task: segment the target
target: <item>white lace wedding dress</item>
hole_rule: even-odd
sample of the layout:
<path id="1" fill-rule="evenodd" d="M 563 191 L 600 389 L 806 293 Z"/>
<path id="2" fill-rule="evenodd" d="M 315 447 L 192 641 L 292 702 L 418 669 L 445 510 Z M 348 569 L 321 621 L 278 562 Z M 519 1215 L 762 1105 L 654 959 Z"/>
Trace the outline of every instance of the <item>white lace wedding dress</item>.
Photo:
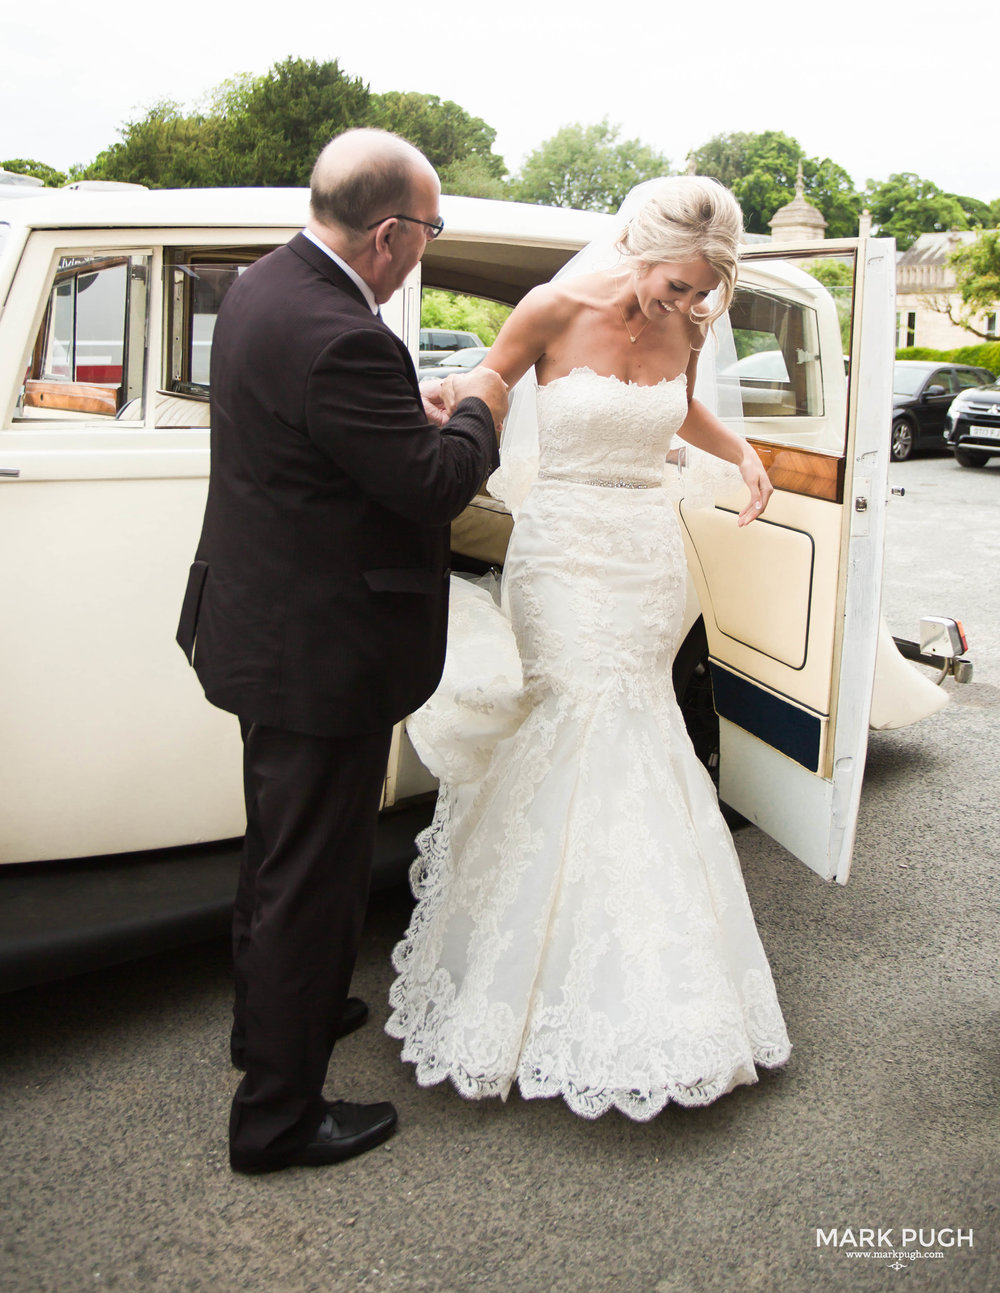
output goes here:
<path id="1" fill-rule="evenodd" d="M 670 1101 L 699 1106 L 756 1077 L 755 1065 L 780 1065 L 790 1053 L 788 1038 L 731 840 L 708 776 L 692 750 L 672 688 L 671 671 L 685 597 L 685 556 L 663 459 L 687 409 L 684 377 L 647 388 L 579 369 L 539 390 L 540 473 L 517 519 L 505 569 L 505 600 L 514 634 L 486 592 L 459 587 L 453 600 L 448 662 L 441 687 L 409 725 L 417 750 L 443 781 L 434 821 L 422 838 L 412 878 L 418 900 L 406 938 L 396 947 L 388 1033 L 404 1040 L 403 1054 L 424 1086 L 449 1078 L 465 1097 L 506 1096 L 515 1078 L 524 1097 L 562 1096 L 576 1113 L 594 1118 L 613 1106 L 634 1119 L 650 1119 Z"/>

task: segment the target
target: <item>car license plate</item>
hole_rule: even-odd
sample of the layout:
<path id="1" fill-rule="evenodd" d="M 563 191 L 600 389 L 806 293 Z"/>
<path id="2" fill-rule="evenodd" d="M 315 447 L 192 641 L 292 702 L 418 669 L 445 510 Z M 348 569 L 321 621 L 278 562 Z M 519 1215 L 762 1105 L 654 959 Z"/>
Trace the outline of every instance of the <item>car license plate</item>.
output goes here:
<path id="1" fill-rule="evenodd" d="M 982 438 L 1000 441 L 1000 425 L 994 426 L 970 425 L 969 430 L 969 434 L 978 438 Z"/>

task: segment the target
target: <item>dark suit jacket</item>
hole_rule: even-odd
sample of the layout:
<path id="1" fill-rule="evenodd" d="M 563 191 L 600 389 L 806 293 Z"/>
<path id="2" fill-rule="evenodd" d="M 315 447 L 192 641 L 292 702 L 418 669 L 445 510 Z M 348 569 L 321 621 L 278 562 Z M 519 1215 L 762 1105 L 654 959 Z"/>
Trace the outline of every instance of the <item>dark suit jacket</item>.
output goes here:
<path id="1" fill-rule="evenodd" d="M 462 510 L 498 461 L 495 431 L 487 405 L 476 399 L 464 401 L 443 431 L 427 424 L 410 355 L 401 341 L 372 314 L 358 289 L 330 258 L 301 234 L 248 269 L 224 298 L 213 338 L 211 385 L 211 472 L 204 524 L 177 634 L 211 702 L 249 721 L 321 736 L 384 729 L 424 702 L 440 678 L 446 640 L 448 523 Z"/>

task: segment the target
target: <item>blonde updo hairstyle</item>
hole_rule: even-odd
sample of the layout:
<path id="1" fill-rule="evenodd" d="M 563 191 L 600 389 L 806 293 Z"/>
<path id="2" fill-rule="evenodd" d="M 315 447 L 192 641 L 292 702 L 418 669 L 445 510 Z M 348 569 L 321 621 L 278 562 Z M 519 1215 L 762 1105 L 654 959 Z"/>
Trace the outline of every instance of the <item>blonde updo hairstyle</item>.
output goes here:
<path id="1" fill-rule="evenodd" d="M 739 245 L 743 229 L 742 210 L 732 194 L 715 180 L 702 176 L 685 175 L 663 178 L 655 187 L 626 226 L 617 242 L 617 250 L 642 273 L 642 267 L 662 263 L 687 263 L 703 258 L 720 277 L 715 304 L 701 312 L 692 310 L 691 315 L 697 322 L 709 325 L 728 310 L 736 285 Z"/>

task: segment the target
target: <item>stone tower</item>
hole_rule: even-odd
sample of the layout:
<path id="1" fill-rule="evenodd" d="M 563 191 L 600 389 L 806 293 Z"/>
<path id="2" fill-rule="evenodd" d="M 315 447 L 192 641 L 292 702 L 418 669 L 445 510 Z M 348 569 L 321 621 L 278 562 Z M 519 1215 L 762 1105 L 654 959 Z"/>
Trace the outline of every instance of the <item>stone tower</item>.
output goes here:
<path id="1" fill-rule="evenodd" d="M 769 221 L 774 242 L 803 242 L 820 241 L 824 239 L 827 222 L 820 211 L 805 199 L 802 164 L 800 160 L 797 171 L 796 194 L 792 201 L 779 209 Z"/>

